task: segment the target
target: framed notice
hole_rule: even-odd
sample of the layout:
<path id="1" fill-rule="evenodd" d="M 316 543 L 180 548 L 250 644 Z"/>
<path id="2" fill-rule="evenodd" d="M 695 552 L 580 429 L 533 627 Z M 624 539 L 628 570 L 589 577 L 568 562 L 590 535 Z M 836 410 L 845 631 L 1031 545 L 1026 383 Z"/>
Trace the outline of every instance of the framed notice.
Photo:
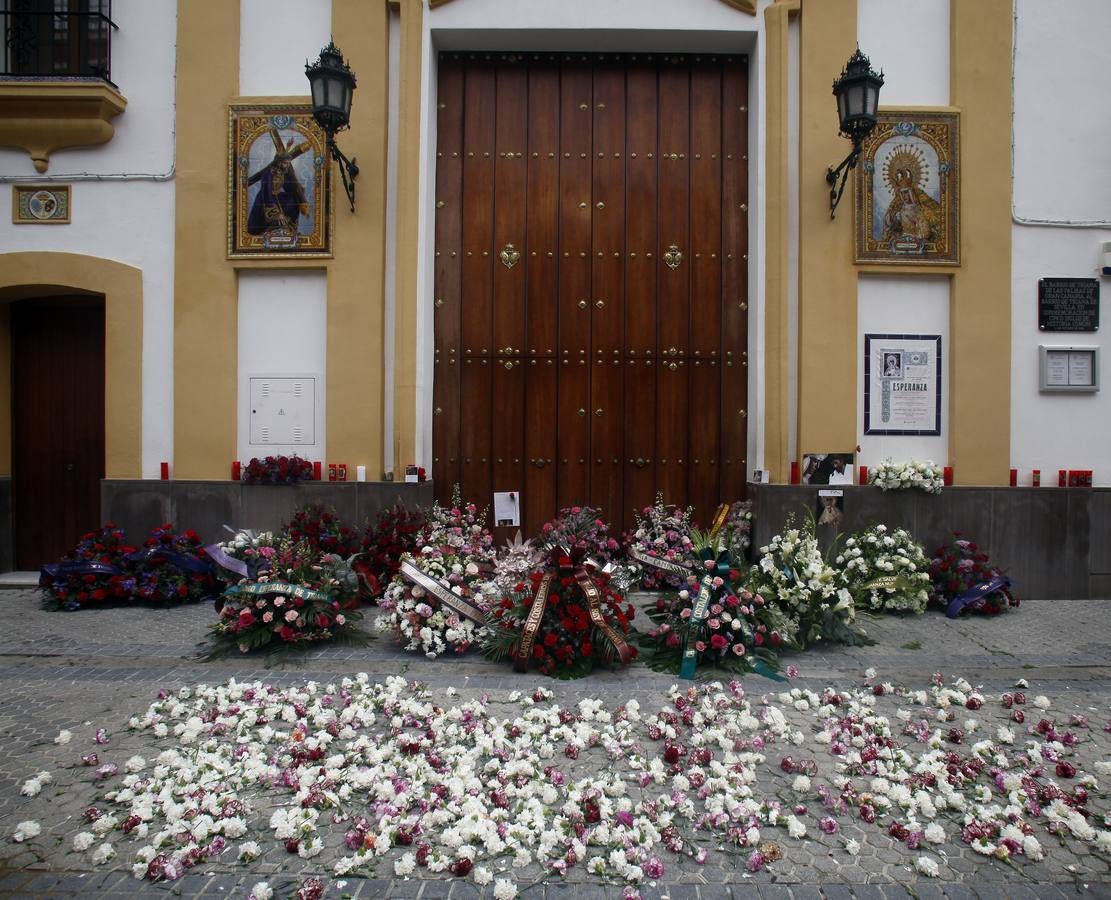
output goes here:
<path id="1" fill-rule="evenodd" d="M 1038 287 L 1039 330 L 1061 332 L 1093 332 L 1099 329 L 1099 307 L 1100 283 L 1098 279 L 1088 278 L 1041 278 Z"/>
<path id="2" fill-rule="evenodd" d="M 936 436 L 941 434 L 942 372 L 942 343 L 940 335 L 904 334 L 866 334 L 864 348 L 864 433 L 879 435 Z"/>
<path id="3" fill-rule="evenodd" d="M 275 258 L 331 256 L 331 202 L 326 137 L 312 116 L 310 107 L 279 103 L 235 104 L 229 107 L 228 212 L 228 257 L 233 258 Z"/>
<path id="4" fill-rule="evenodd" d="M 856 182 L 855 262 L 914 265 L 959 265 L 959 188 L 960 166 L 959 147 L 960 113 L 886 109 L 879 112 L 876 126 L 863 143 Z"/>
<path id="5" fill-rule="evenodd" d="M 1093 346 L 1082 347 L 1074 346 L 1049 346 L 1041 345 L 1039 351 L 1040 391 L 1045 392 L 1095 392 L 1099 391 L 1098 368 L 1098 348 Z"/>

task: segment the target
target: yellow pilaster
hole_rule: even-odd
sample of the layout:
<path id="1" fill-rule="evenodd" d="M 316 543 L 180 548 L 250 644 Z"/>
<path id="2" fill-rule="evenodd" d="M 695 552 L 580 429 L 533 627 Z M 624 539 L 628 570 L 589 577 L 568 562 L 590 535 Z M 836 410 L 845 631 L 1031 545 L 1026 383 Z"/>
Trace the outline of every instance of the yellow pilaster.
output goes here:
<path id="1" fill-rule="evenodd" d="M 381 476 L 383 455 L 383 308 L 384 286 L 389 43 L 387 6 L 385 0 L 369 4 L 361 0 L 332 0 L 332 32 L 342 37 L 340 48 L 359 79 L 353 100 L 351 128 L 338 138 L 345 155 L 358 158 L 359 174 L 356 183 L 356 212 L 352 215 L 335 165 L 335 201 L 334 260 L 328 265 L 326 443 L 329 459 L 366 465 L 372 479 Z"/>
<path id="2" fill-rule="evenodd" d="M 788 27 L 790 17 L 798 12 L 800 0 L 779 0 L 765 9 L 767 51 L 766 126 L 766 210 L 765 350 L 763 364 L 764 390 L 764 466 L 770 470 L 775 483 L 785 482 L 789 443 L 788 362 L 789 248 L 790 244 L 789 211 L 789 73 Z"/>
<path id="3" fill-rule="evenodd" d="M 850 150 L 850 143 L 838 135 L 836 104 L 830 88 L 856 47 L 856 0 L 803 0 L 800 31 L 799 242 L 798 358 L 798 455 L 816 451 L 849 451 L 856 447 L 857 347 L 857 275 L 852 262 L 852 195 L 855 175 L 850 175 L 836 219 L 830 220 L 829 190 L 824 177 L 828 166 L 836 166 Z"/>
<path id="4" fill-rule="evenodd" d="M 960 164 L 965 175 L 961 179 L 962 266 L 953 275 L 950 313 L 949 394 L 949 460 L 958 484 L 1004 485 L 1008 483 L 1010 450 L 1011 301 L 1011 171 L 1010 160 L 1013 10 L 1011 0 L 950 0 L 950 102 L 961 110 Z"/>
<path id="5" fill-rule="evenodd" d="M 228 478 L 228 466 L 237 453 L 237 291 L 235 270 L 226 258 L 227 160 L 227 106 L 238 93 L 240 16 L 239 3 L 222 0 L 193 0 L 178 6 L 177 53 L 176 206 L 175 231 L 174 324 L 174 476 L 184 479 Z"/>
<path id="6" fill-rule="evenodd" d="M 422 54 L 422 0 L 402 0 L 400 9 L 401 21 L 399 79 L 399 122 L 397 174 L 395 328 L 394 333 L 395 370 L 394 401 L 394 471 L 400 474 L 407 463 L 430 463 L 418 459 L 416 442 L 417 360 L 417 285 L 420 200 L 419 185 L 420 159 Z"/>

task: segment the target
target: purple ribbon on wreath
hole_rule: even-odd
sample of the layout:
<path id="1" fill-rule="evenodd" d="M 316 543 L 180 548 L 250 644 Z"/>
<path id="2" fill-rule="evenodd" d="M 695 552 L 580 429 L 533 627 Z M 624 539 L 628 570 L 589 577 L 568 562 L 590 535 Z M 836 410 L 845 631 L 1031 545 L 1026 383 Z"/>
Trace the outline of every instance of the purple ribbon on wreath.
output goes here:
<path id="1" fill-rule="evenodd" d="M 981 604 L 986 598 L 995 593 L 1000 592 L 1007 596 L 1007 591 L 1011 584 L 1010 578 L 1002 575 L 996 575 L 988 581 L 982 583 L 956 596 L 949 602 L 946 612 L 947 618 L 957 618 L 962 611 L 968 607 Z"/>
<path id="2" fill-rule="evenodd" d="M 147 547 L 126 555 L 125 559 L 132 563 L 141 563 L 148 562 L 158 557 L 163 558 L 166 562 L 182 571 L 202 575 L 212 573 L 212 564 L 195 556 L 159 547 Z"/>
<path id="3" fill-rule="evenodd" d="M 39 583 L 40 587 L 45 587 L 44 578 L 58 579 L 73 576 L 95 575 L 106 576 L 114 576 L 123 574 L 121 569 L 116 566 L 106 563 L 90 561 L 65 561 L 41 566 Z"/>

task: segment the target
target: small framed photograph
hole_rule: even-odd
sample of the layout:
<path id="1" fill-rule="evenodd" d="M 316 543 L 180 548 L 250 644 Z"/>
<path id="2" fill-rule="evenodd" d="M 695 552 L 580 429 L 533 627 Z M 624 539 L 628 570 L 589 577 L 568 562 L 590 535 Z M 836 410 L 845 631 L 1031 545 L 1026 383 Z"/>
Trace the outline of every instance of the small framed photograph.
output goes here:
<path id="1" fill-rule="evenodd" d="M 854 451 L 842 452 L 808 453 L 803 456 L 801 471 L 801 483 L 815 485 L 854 484 Z"/>
<path id="2" fill-rule="evenodd" d="M 840 527 L 844 520 L 844 491 L 839 489 L 820 489 L 818 492 L 815 513 L 817 526 L 825 526 Z"/>
<path id="3" fill-rule="evenodd" d="M 12 194 L 13 205 L 12 216 L 13 224 L 67 224 L 71 222 L 70 211 L 71 190 L 69 185 L 13 185 Z"/>
<path id="4" fill-rule="evenodd" d="M 332 213 L 329 159 L 325 135 L 313 118 L 310 106 L 275 103 L 241 104 L 229 106 L 228 213 L 228 258 L 286 258 L 331 256 Z"/>

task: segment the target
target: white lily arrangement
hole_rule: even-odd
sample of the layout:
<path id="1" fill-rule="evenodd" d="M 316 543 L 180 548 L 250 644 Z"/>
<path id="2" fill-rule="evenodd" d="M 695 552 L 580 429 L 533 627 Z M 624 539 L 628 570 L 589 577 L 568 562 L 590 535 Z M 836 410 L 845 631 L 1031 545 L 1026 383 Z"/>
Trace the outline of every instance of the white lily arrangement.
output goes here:
<path id="1" fill-rule="evenodd" d="M 902 612 L 920 614 L 925 610 L 931 585 L 928 560 L 921 545 L 904 529 L 889 529 L 886 525 L 880 524 L 846 539 L 835 559 L 839 584 L 852 593 L 856 608 L 876 612 Z"/>
<path id="2" fill-rule="evenodd" d="M 869 483 L 885 491 L 917 489 L 932 494 L 939 494 L 944 484 L 943 469 L 932 461 L 912 461 L 901 463 L 896 463 L 887 458 L 869 470 Z"/>

